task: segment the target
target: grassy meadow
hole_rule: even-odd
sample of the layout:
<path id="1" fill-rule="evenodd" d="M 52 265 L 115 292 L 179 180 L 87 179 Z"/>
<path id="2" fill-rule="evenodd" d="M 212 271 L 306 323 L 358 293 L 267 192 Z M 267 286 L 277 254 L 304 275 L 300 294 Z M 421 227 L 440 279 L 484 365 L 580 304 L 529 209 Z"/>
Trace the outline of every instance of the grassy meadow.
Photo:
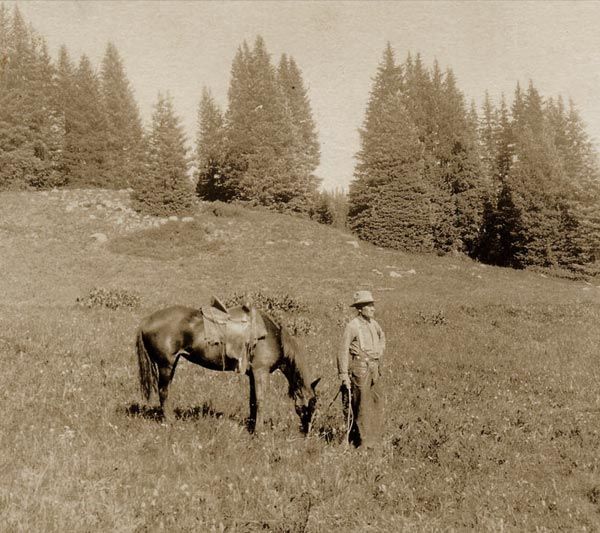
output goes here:
<path id="1" fill-rule="evenodd" d="M 537 273 L 487 267 L 461 257 L 417 256 L 376 248 L 344 232 L 297 218 L 221 204 L 199 206 L 193 221 L 166 221 L 133 216 L 126 192 L 90 191 L 0 193 L 0 393 L 3 408 L 0 426 L 0 531 L 152 532 L 157 531 L 307 531 L 499 531 L 600 530 L 600 281 L 571 281 Z M 181 361 L 170 394 L 179 415 L 171 425 L 162 424 L 139 394 L 133 346 L 134 331 L 144 315 L 169 304 L 206 305 L 213 294 L 225 300 L 246 293 L 299 304 L 285 319 L 302 326 L 299 338 L 320 381 L 320 407 L 311 436 L 302 439 L 283 375 L 273 373 L 267 397 L 267 425 L 262 435 L 252 436 L 246 432 L 247 377 L 211 371 Z M 371 288 L 377 300 L 377 317 L 389 338 L 384 375 L 386 383 L 386 427 L 382 449 L 368 455 L 343 444 L 343 421 L 338 401 L 328 408 L 337 390 L 334 357 L 354 289 Z"/>

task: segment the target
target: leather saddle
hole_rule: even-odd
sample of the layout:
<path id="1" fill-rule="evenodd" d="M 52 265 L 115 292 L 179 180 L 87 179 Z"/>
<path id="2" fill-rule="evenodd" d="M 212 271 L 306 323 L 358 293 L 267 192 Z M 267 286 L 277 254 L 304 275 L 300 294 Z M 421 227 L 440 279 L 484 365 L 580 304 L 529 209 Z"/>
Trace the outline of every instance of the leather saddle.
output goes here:
<path id="1" fill-rule="evenodd" d="M 210 306 L 201 308 L 204 325 L 205 338 L 208 343 L 221 345 L 223 352 L 223 363 L 225 367 L 225 358 L 237 359 L 236 371 L 242 374 L 246 373 L 248 366 L 251 362 L 251 354 L 259 339 L 266 337 L 267 330 L 261 315 L 255 308 L 244 305 L 228 309 L 217 297 L 212 296 Z"/>

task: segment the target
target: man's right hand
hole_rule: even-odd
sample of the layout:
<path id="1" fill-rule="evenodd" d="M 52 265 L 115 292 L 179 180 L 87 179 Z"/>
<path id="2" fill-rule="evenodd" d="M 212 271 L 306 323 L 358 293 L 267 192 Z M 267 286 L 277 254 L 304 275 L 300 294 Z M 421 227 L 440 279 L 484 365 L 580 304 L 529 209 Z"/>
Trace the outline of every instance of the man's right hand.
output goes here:
<path id="1" fill-rule="evenodd" d="M 348 374 L 340 376 L 341 381 L 341 385 L 349 389 L 351 388 L 351 383 L 350 378 Z"/>

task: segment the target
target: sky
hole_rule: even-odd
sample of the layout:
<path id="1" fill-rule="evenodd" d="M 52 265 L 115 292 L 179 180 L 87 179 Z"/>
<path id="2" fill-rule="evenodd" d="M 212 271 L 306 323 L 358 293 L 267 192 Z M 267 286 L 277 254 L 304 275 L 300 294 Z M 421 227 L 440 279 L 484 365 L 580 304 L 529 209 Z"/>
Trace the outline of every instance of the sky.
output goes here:
<path id="1" fill-rule="evenodd" d="M 360 142 L 359 134 L 374 75 L 388 41 L 401 63 L 409 53 L 419 53 L 429 68 L 436 58 L 443 70 L 451 67 L 467 100 L 481 104 L 486 89 L 496 103 L 504 93 L 510 102 L 517 82 L 526 87 L 531 79 L 543 96 L 573 99 L 597 147 L 600 143 L 600 1 L 412 1 L 392 2 L 370 1 L 224 1 L 220 2 L 158 1 L 4 1 L 6 6 L 17 4 L 25 18 L 46 40 L 55 59 L 61 44 L 65 44 L 74 60 L 86 53 L 98 69 L 108 41 L 115 44 L 121 55 L 144 120 L 148 122 L 159 92 L 170 92 L 192 148 L 195 136 L 197 112 L 203 86 L 209 88 L 221 108 L 225 111 L 232 60 L 242 41 L 252 45 L 257 35 L 262 36 L 275 64 L 283 53 L 293 57 L 300 68 L 308 93 L 321 144 L 321 164 L 317 170 L 325 189 L 346 189 L 352 177 Z"/>

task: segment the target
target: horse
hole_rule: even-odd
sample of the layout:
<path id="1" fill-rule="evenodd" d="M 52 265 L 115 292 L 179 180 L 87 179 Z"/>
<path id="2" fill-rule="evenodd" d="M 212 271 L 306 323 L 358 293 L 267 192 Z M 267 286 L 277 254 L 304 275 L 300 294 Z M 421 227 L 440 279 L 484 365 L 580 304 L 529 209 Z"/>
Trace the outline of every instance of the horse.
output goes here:
<path id="1" fill-rule="evenodd" d="M 320 378 L 310 381 L 306 360 L 296 340 L 285 327 L 276 323 L 264 312 L 246 305 L 226 309 L 225 327 L 217 328 L 218 338 L 210 339 L 211 309 L 196 309 L 178 305 L 156 311 L 142 320 L 136 334 L 136 349 L 139 371 L 139 384 L 143 397 L 149 402 L 153 391 L 158 393 L 163 420 L 168 421 L 171 417 L 171 410 L 168 404 L 168 390 L 180 357 L 205 368 L 217 371 L 238 371 L 249 376 L 249 408 L 248 429 L 251 434 L 262 430 L 264 423 L 263 404 L 269 375 L 279 369 L 288 381 L 288 396 L 293 399 L 296 412 L 300 420 L 300 431 L 308 436 L 317 403 L 316 388 Z M 239 363 L 247 356 L 247 369 Z"/>

